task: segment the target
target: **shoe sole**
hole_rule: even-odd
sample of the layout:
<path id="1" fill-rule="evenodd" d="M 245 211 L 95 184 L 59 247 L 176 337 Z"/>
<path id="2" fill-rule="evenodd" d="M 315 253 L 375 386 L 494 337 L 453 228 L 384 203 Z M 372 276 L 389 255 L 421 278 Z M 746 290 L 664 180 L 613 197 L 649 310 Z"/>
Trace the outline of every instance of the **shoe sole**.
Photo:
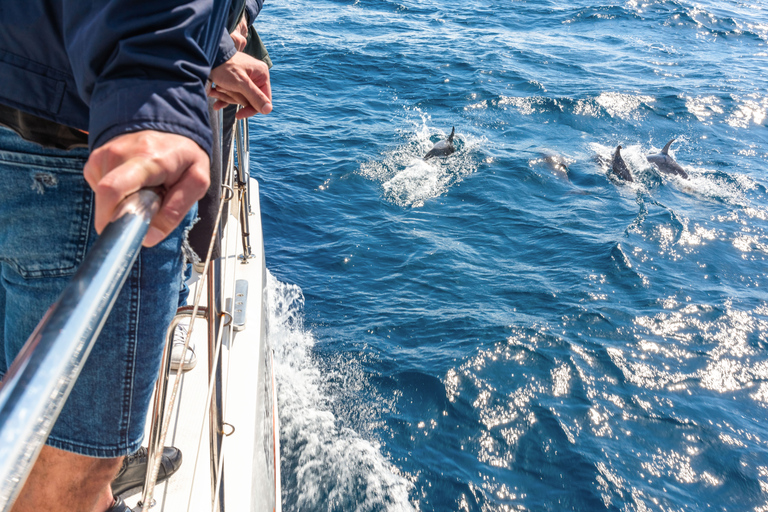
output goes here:
<path id="1" fill-rule="evenodd" d="M 184 373 L 195 368 L 195 367 L 197 363 L 197 358 L 193 357 L 189 362 L 184 364 L 183 373 Z M 178 372 L 179 369 L 181 365 L 180 364 L 176 364 L 172 362 L 171 365 L 171 370 L 174 371 Z"/>

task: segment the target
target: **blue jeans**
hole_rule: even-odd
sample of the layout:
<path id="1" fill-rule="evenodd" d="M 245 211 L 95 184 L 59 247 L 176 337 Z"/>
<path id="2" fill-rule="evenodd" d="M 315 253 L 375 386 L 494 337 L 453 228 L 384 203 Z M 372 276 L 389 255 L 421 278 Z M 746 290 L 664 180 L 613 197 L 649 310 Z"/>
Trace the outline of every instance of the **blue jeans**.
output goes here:
<path id="1" fill-rule="evenodd" d="M 187 282 L 192 275 L 193 266 L 192 263 L 186 263 L 183 273 L 182 279 L 182 283 L 178 298 L 178 308 L 188 305 L 188 299 L 190 291 Z"/>
<path id="2" fill-rule="evenodd" d="M 89 153 L 84 149 L 65 151 L 45 148 L 23 140 L 10 130 L 0 127 L 0 377 L 4 373 L 39 321 L 67 284 L 97 235 L 93 227 L 94 197 L 81 172 Z M 140 447 L 154 383 L 158 374 L 167 327 L 177 307 L 183 267 L 181 247 L 184 231 L 194 216 L 194 211 L 188 214 L 182 225 L 156 247 L 142 250 L 47 441 L 50 446 L 92 457 L 112 458 L 133 453 Z"/>

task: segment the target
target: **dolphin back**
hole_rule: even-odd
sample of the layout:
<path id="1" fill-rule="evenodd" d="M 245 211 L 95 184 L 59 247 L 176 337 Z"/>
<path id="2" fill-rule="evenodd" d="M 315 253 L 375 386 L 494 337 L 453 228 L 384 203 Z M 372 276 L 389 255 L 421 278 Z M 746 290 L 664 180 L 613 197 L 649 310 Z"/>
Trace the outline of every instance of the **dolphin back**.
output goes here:
<path id="1" fill-rule="evenodd" d="M 455 127 L 454 127 L 449 137 L 436 143 L 430 151 L 423 158 L 425 161 L 433 157 L 438 157 L 447 156 L 455 152 L 455 149 L 452 142 L 454 137 L 455 131 Z"/>
<path id="2" fill-rule="evenodd" d="M 668 142 L 664 147 L 661 152 L 663 154 L 667 156 L 671 145 L 676 139 L 673 138 L 673 139 Z"/>
<path id="3" fill-rule="evenodd" d="M 634 181 L 630 171 L 628 167 L 622 157 L 620 153 L 621 145 L 618 145 L 616 150 L 614 154 L 611 166 L 612 172 L 618 177 L 626 181 L 630 182 Z"/>
<path id="4" fill-rule="evenodd" d="M 646 157 L 649 162 L 655 164 L 659 171 L 666 174 L 677 175 L 687 179 L 689 174 L 670 156 L 662 154 L 658 154 L 656 155 L 649 155 Z"/>
<path id="5" fill-rule="evenodd" d="M 677 139 L 672 139 L 667 143 L 659 154 L 649 155 L 646 157 L 649 162 L 655 164 L 660 171 L 666 174 L 677 175 L 687 179 L 689 174 L 678 164 L 672 156 L 668 154 L 671 144 Z"/>

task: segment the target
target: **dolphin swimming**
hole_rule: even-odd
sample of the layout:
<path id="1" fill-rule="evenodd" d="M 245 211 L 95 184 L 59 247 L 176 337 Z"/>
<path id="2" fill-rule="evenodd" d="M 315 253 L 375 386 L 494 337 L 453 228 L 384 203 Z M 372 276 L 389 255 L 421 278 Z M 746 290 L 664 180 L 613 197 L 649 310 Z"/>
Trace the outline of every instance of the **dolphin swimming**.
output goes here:
<path id="1" fill-rule="evenodd" d="M 569 172 L 568 165 L 568 160 L 564 157 L 560 155 L 550 155 L 543 156 L 542 162 L 548 166 L 553 173 L 567 177 Z"/>
<path id="2" fill-rule="evenodd" d="M 451 133 L 447 139 L 437 142 L 429 152 L 423 158 L 425 161 L 433 157 L 444 157 L 449 155 L 456 151 L 453 145 L 453 140 L 455 132 L 455 127 L 453 127 Z"/>
<path id="3" fill-rule="evenodd" d="M 634 181 L 630 171 L 628 167 L 622 157 L 620 153 L 622 146 L 618 145 L 616 149 L 612 160 L 611 167 L 613 173 L 618 177 L 626 181 L 630 182 Z"/>
<path id="4" fill-rule="evenodd" d="M 675 160 L 668 152 L 671 145 L 676 139 L 672 139 L 665 145 L 660 154 L 648 155 L 646 157 L 648 161 L 656 165 L 660 171 L 667 174 L 678 175 L 684 178 L 688 178 L 688 174 L 686 172 Z"/>

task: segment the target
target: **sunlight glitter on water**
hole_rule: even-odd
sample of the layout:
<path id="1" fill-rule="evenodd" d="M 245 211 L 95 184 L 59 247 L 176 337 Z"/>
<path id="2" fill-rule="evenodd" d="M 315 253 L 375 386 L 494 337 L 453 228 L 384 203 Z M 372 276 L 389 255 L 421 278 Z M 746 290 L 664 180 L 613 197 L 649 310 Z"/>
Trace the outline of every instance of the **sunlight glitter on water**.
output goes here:
<path id="1" fill-rule="evenodd" d="M 278 167 L 265 173 L 264 194 L 278 196 L 265 215 L 274 266 L 285 281 L 297 280 L 307 295 L 306 337 L 284 344 L 302 356 L 286 371 L 285 400 L 289 428 L 286 487 L 313 490 L 288 496 L 286 509 L 343 511 L 355 499 L 376 511 L 401 506 L 403 499 L 419 510 L 490 512 L 513 510 L 638 510 L 765 509 L 768 495 L 768 447 L 764 417 L 768 409 L 766 265 L 768 233 L 765 77 L 766 7 L 748 2 L 653 0 L 604 4 L 542 1 L 479 3 L 356 1 L 354 6 L 299 0 L 271 5 L 282 21 L 274 25 L 276 113 L 260 126 L 258 159 Z M 670 176 L 646 160 L 677 136 L 670 152 L 689 177 Z M 421 158 L 456 125 L 458 151 L 447 159 L 425 162 Z M 635 181 L 629 184 L 612 176 L 611 160 L 618 144 Z M 338 465 L 367 468 L 344 473 Z M 338 500 L 325 508 L 321 495 Z M 370 486 L 352 484 L 371 478 Z"/>

